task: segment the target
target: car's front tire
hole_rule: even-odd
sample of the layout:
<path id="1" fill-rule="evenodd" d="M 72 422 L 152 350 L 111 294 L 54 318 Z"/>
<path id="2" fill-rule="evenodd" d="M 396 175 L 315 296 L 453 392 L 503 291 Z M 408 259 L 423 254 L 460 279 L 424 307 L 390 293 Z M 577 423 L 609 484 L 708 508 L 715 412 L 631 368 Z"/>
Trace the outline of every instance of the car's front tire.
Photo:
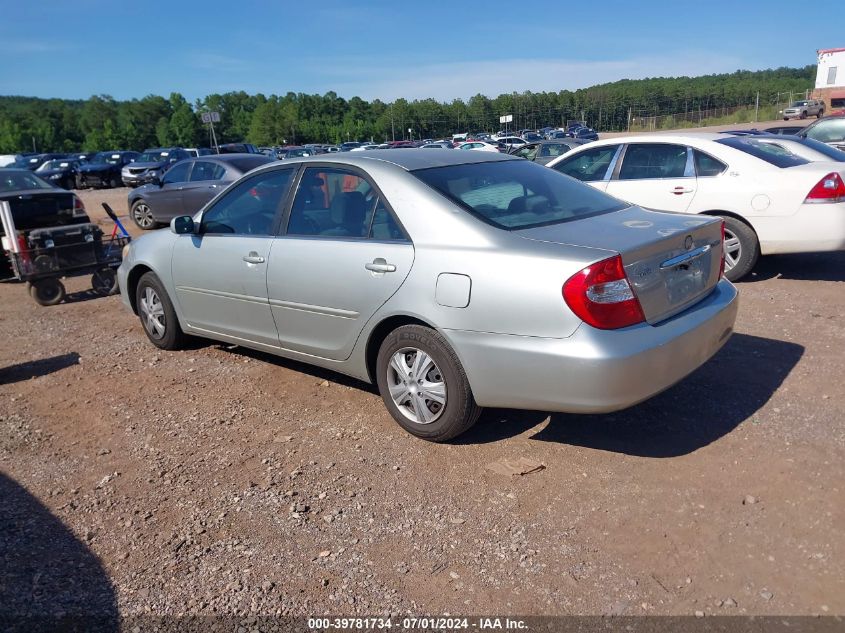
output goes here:
<path id="1" fill-rule="evenodd" d="M 158 277 L 152 272 L 147 272 L 140 278 L 136 290 L 136 304 L 138 314 L 145 332 L 150 341 L 157 347 L 167 350 L 174 350 L 181 349 L 184 345 L 186 337 L 181 328 L 171 300 Z"/>
<path id="2" fill-rule="evenodd" d="M 140 228 L 143 230 L 150 230 L 156 228 L 157 223 L 153 215 L 152 210 L 149 205 L 145 200 L 137 200 L 132 204 L 131 211 L 132 221 Z"/>
<path id="3" fill-rule="evenodd" d="M 406 325 L 398 328 L 389 334 L 381 344 L 376 365 L 378 387 L 387 408 L 398 424 L 413 435 L 429 441 L 444 442 L 465 432 L 476 422 L 481 411 L 474 398 L 467 377 L 455 352 L 439 332 L 421 325 Z"/>
<path id="4" fill-rule="evenodd" d="M 730 216 L 721 216 L 725 223 L 725 277 L 732 282 L 742 278 L 751 272 L 760 256 L 760 248 L 759 241 L 755 232 L 747 223 Z"/>

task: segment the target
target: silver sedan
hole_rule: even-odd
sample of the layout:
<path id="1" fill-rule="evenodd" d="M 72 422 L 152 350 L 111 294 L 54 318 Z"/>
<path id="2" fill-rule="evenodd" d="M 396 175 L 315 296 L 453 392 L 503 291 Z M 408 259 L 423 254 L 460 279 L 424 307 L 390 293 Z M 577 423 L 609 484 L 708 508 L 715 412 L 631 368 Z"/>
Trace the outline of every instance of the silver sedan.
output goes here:
<path id="1" fill-rule="evenodd" d="M 341 372 L 377 384 L 387 409 L 403 428 L 426 440 L 445 441 L 469 429 L 485 406 L 576 412 L 607 412 L 629 407 L 673 385 L 709 359 L 731 336 L 737 311 L 736 290 L 723 276 L 723 227 L 720 219 L 653 212 L 629 205 L 559 173 L 517 158 L 497 153 L 402 149 L 326 155 L 271 164 L 246 174 L 193 216 L 175 217 L 169 230 L 156 231 L 130 243 L 118 273 L 123 303 L 138 316 L 151 343 L 163 349 L 178 349 L 188 334 L 238 344 Z"/>

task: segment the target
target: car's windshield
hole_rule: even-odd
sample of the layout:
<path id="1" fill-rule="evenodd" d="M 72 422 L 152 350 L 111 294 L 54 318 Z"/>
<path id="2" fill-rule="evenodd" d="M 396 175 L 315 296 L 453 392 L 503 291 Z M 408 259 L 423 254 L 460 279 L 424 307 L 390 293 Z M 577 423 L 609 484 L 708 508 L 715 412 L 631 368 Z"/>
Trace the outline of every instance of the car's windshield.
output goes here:
<path id="1" fill-rule="evenodd" d="M 50 160 L 42 164 L 35 172 L 42 172 L 46 171 L 62 169 L 66 169 L 71 166 L 71 162 L 66 160 Z"/>
<path id="2" fill-rule="evenodd" d="M 111 152 L 101 152 L 96 154 L 92 160 L 92 163 L 97 164 L 112 164 L 112 165 L 120 163 L 121 157 L 119 153 Z"/>
<path id="3" fill-rule="evenodd" d="M 54 189 L 53 186 L 29 172 L 23 171 L 0 170 L 0 192 L 7 192 L 24 190 L 43 189 Z"/>
<path id="4" fill-rule="evenodd" d="M 162 151 L 146 151 L 140 154 L 140 155 L 135 161 L 141 163 L 150 162 L 163 162 L 167 160 L 170 154 L 169 151 L 164 150 Z"/>
<path id="5" fill-rule="evenodd" d="M 793 102 L 792 107 L 800 107 L 804 106 L 809 105 L 807 101 L 795 101 L 797 102 Z"/>
<path id="6" fill-rule="evenodd" d="M 424 169 L 411 172 L 418 178 L 483 221 L 505 230 L 514 230 L 564 222 L 618 210 L 625 208 L 626 204 L 599 191 L 552 170 L 527 161 L 511 160 Z"/>
<path id="7" fill-rule="evenodd" d="M 786 168 L 806 164 L 810 161 L 795 154 L 782 145 L 748 136 L 732 137 L 717 140 L 716 142 L 739 150 L 780 168 Z"/>

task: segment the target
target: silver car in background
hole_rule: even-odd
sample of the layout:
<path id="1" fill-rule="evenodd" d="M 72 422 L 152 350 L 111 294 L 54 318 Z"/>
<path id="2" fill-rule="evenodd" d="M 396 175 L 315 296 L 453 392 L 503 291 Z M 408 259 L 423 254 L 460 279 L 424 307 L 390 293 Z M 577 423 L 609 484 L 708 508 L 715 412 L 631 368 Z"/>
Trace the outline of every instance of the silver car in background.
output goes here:
<path id="1" fill-rule="evenodd" d="M 192 217 L 175 217 L 169 231 L 154 232 L 130 243 L 118 273 L 123 303 L 138 316 L 151 343 L 163 349 L 179 349 L 188 334 L 242 345 L 341 372 L 377 384 L 387 409 L 403 428 L 426 440 L 446 441 L 473 425 L 483 406 L 575 412 L 607 412 L 631 406 L 673 385 L 709 359 L 731 336 L 737 311 L 736 290 L 723 276 L 723 226 L 719 219 L 654 212 L 631 206 L 564 175 L 524 160 L 496 153 L 401 149 L 337 154 L 274 163 L 250 172 Z"/>

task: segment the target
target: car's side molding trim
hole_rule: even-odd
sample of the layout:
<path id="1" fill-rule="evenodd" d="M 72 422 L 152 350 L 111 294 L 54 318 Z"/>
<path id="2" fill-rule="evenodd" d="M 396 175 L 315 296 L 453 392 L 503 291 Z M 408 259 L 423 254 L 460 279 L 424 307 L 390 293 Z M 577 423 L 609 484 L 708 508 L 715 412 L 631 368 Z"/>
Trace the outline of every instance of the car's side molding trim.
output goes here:
<path id="1" fill-rule="evenodd" d="M 328 316 L 350 319 L 356 319 L 360 316 L 359 312 L 340 309 L 323 306 L 318 306 L 274 299 L 269 299 L 271 307 L 278 307 Z"/>
<path id="2" fill-rule="evenodd" d="M 180 292 L 190 292 L 198 294 L 203 294 L 221 297 L 236 300 L 262 304 L 267 304 L 268 302 L 267 297 L 262 297 L 247 295 L 207 289 L 203 289 L 185 286 L 177 286 L 176 290 Z"/>

